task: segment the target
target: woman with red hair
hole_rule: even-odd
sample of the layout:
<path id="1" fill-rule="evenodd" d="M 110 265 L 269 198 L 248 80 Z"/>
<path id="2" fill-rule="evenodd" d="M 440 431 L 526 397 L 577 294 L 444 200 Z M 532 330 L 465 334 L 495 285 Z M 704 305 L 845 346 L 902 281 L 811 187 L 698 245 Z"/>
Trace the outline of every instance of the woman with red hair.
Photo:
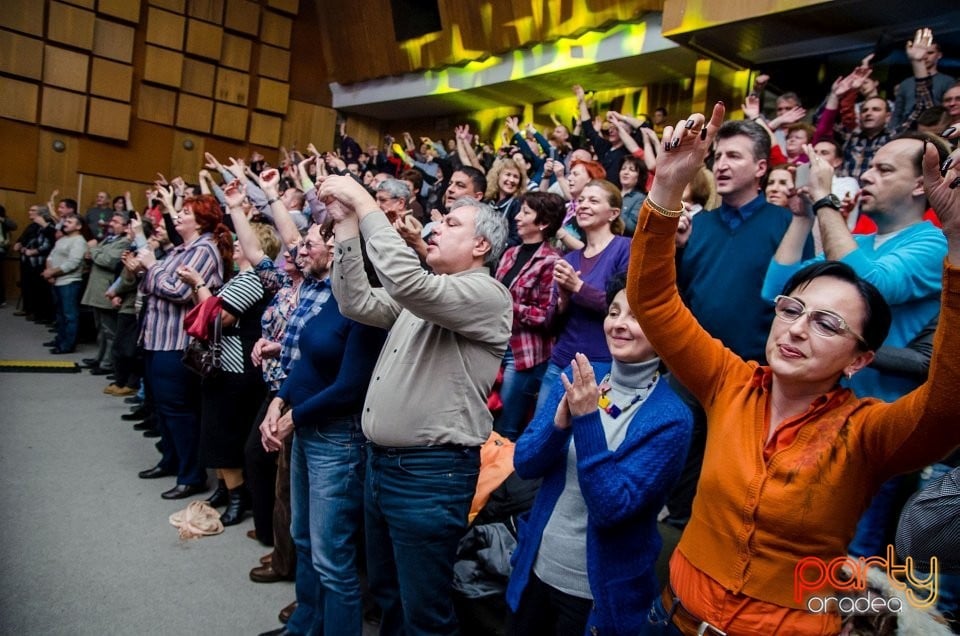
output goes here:
<path id="1" fill-rule="evenodd" d="M 207 490 L 207 475 L 198 457 L 199 439 L 200 380 L 181 363 L 188 341 L 184 326 L 184 318 L 199 287 L 219 288 L 225 281 L 225 272 L 232 273 L 233 240 L 229 229 L 222 223 L 223 214 L 216 199 L 209 195 L 186 198 L 180 211 L 173 214 L 173 226 L 184 242 L 173 248 L 160 261 L 150 246 L 142 249 L 132 267 L 143 273 L 140 289 L 144 296 L 145 309 L 141 337 L 145 355 L 145 379 L 156 403 L 156 412 L 162 440 L 162 458 L 155 467 L 139 472 L 140 478 L 149 479 L 177 475 L 177 486 L 161 494 L 164 499 L 182 499 Z M 186 266 L 197 272 L 203 282 L 193 285 L 186 282 L 177 274 Z"/>

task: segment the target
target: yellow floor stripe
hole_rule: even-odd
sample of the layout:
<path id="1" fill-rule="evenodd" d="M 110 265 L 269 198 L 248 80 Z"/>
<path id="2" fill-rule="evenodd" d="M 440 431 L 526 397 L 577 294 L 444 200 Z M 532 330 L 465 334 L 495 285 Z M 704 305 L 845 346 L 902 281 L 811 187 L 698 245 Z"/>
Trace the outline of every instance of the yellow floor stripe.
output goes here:
<path id="1" fill-rule="evenodd" d="M 43 360 L 0 360 L 0 372 L 78 372 L 81 370 L 75 362 L 67 361 Z"/>

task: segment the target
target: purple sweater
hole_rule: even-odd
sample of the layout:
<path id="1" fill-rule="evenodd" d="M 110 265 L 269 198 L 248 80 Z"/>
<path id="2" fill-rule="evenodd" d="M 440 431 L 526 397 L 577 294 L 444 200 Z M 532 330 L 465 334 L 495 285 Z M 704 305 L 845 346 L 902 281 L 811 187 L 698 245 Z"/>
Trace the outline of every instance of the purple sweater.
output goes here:
<path id="1" fill-rule="evenodd" d="M 585 258 L 582 250 L 569 253 L 563 257 L 579 273 L 584 284 L 579 292 L 572 294 L 566 313 L 558 315 L 555 319 L 562 326 L 552 353 L 551 362 L 561 367 L 568 366 L 577 352 L 584 353 L 591 362 L 609 362 L 611 358 L 603 331 L 603 321 L 607 312 L 606 285 L 609 278 L 613 275 L 627 270 L 630 248 L 630 239 L 616 235 L 603 251 L 593 257 Z"/>

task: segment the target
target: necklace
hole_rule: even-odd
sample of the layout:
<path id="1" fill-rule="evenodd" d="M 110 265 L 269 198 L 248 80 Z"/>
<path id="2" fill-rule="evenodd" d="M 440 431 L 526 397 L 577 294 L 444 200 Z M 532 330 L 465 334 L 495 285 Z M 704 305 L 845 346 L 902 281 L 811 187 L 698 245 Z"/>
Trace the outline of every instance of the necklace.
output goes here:
<path id="1" fill-rule="evenodd" d="M 602 409 L 613 418 L 617 418 L 623 411 L 628 409 L 638 402 L 646 397 L 650 390 L 657 381 L 659 377 L 659 371 L 656 371 L 648 384 L 637 393 L 627 405 L 622 408 L 613 403 L 608 394 L 612 387 L 609 382 L 611 376 L 609 372 L 599 386 L 600 394 L 598 401 L 598 407 Z"/>

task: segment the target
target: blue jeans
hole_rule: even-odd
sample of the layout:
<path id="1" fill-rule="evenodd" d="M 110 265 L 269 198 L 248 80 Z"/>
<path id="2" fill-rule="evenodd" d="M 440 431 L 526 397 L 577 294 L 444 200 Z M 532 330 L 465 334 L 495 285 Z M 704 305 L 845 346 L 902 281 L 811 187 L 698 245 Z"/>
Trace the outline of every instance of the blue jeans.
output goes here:
<path id="1" fill-rule="evenodd" d="M 297 551 L 296 584 L 297 607 L 286 628 L 297 635 L 358 635 L 362 633 L 362 603 L 357 561 L 358 541 L 363 512 L 363 479 L 366 441 L 360 428 L 359 416 L 332 419 L 298 426 L 294 434 L 290 463 L 291 499 L 291 534 Z"/>
<path id="2" fill-rule="evenodd" d="M 545 403 L 553 386 L 560 381 L 559 378 L 564 368 L 551 361 L 548 364 L 545 371 L 542 376 L 539 394 L 536 407 L 536 412 L 539 412 Z"/>
<path id="3" fill-rule="evenodd" d="M 512 351 L 508 346 L 503 361 L 503 377 L 500 393 L 502 404 L 502 410 L 500 414 L 495 420 L 493 426 L 494 430 L 511 440 L 515 441 L 528 421 L 527 415 L 529 408 L 533 403 L 548 363 L 545 361 L 529 369 L 521 371 L 516 370 L 515 358 Z"/>
<path id="4" fill-rule="evenodd" d="M 383 612 L 380 629 L 381 636 L 440 636 L 459 633 L 452 600 L 453 567 L 457 546 L 466 529 L 469 510 L 475 490 L 480 465 L 479 448 L 438 447 L 390 449 L 370 445 L 368 455 L 365 489 L 365 532 L 370 591 Z"/>
<path id="5" fill-rule="evenodd" d="M 182 364 L 182 351 L 145 351 L 146 376 L 154 402 L 158 425 L 161 436 L 162 459 L 158 465 L 167 471 L 176 472 L 178 484 L 199 485 L 207 483 L 207 475 L 199 460 L 200 418 L 200 379 Z"/>
<path id="6" fill-rule="evenodd" d="M 55 339 L 56 347 L 63 351 L 73 352 L 76 347 L 79 321 L 80 301 L 83 289 L 82 281 L 78 281 L 64 285 L 54 286 L 54 296 L 56 303 L 56 327 L 57 335 Z"/>
<path id="7" fill-rule="evenodd" d="M 668 614 L 663 605 L 662 599 L 658 596 L 653 603 L 649 611 L 646 625 L 641 630 L 639 636 L 677 636 L 682 635 L 680 629 L 673 624 L 670 619 Z"/>

